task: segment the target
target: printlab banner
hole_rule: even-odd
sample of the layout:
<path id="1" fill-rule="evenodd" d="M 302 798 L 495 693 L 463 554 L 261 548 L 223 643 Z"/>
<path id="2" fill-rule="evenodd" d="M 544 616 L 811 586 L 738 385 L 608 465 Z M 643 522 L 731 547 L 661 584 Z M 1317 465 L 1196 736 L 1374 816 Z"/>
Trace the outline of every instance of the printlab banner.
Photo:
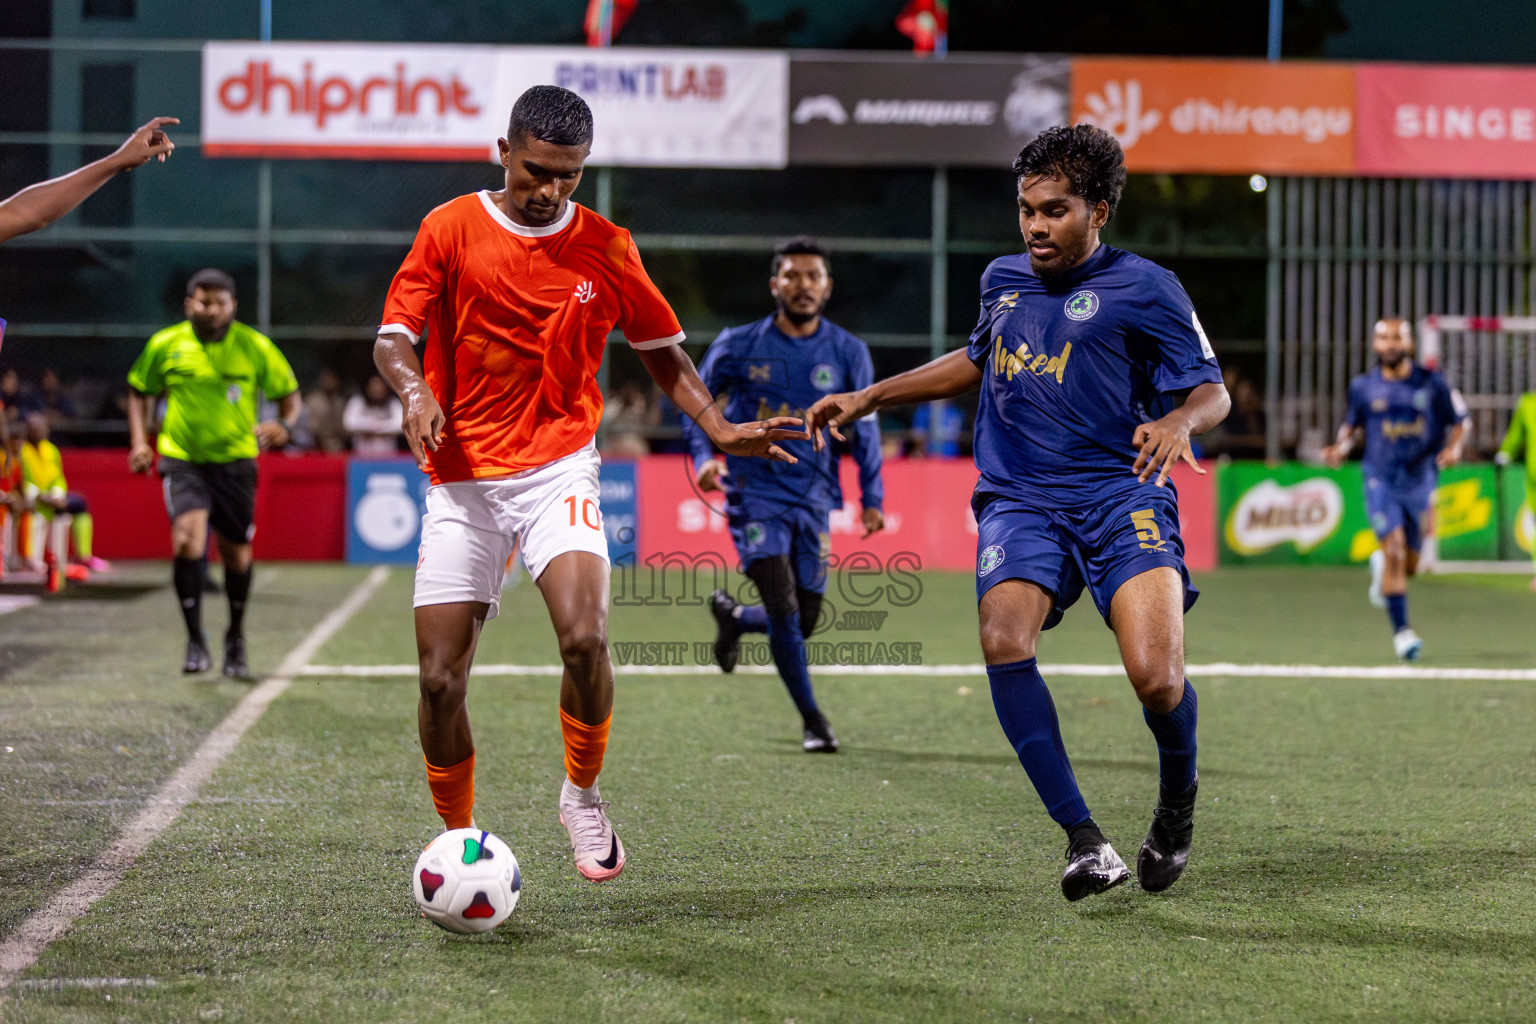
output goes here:
<path id="1" fill-rule="evenodd" d="M 1220 556 L 1221 564 L 1356 564 L 1365 562 L 1378 545 L 1367 516 L 1360 465 L 1354 462 L 1335 470 L 1297 463 L 1268 464 L 1238 461 L 1219 468 L 1217 484 L 1221 521 Z M 1474 464 L 1443 470 L 1432 502 L 1439 557 L 1446 560 L 1493 560 L 1512 545 L 1516 519 L 1513 510 L 1501 510 L 1500 481 L 1492 465 Z"/>
<path id="2" fill-rule="evenodd" d="M 293 43 L 271 44 L 215 42 L 203 48 L 202 109 L 202 151 L 206 156 L 428 160 L 481 160 L 505 127 L 506 108 L 497 109 L 495 48 L 484 46 Z"/>
<path id="3" fill-rule="evenodd" d="M 942 61 L 873 54 L 821 59 L 795 59 L 790 66 L 789 160 L 796 164 L 1009 166 L 1021 148 L 1044 128 L 1067 122 L 1070 60 L 1062 55 L 1030 55 L 982 57 L 952 55 Z"/>
<path id="4" fill-rule="evenodd" d="M 516 98 L 532 85 L 553 84 L 574 90 L 592 106 L 596 134 L 590 160 L 592 165 L 745 168 L 783 168 L 787 161 L 787 118 L 788 56 L 783 52 L 723 51 L 680 49 L 553 47 L 510 47 L 499 50 L 499 110 L 509 111 Z"/>

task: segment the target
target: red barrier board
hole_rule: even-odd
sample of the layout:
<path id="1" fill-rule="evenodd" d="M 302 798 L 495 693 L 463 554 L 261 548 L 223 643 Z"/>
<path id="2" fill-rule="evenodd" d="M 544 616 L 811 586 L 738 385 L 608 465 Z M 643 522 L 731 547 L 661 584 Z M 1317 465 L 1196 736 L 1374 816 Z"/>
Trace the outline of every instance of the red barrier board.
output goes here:
<path id="1" fill-rule="evenodd" d="M 259 479 L 254 547 L 257 559 L 287 561 L 338 560 L 344 556 L 346 457 L 331 455 L 262 455 L 258 461 Z M 114 449 L 64 449 L 64 469 L 71 489 L 86 495 L 95 519 L 95 551 L 107 559 L 162 559 L 171 557 L 169 525 L 159 476 L 131 474 L 127 468 L 127 451 Z"/>
<path id="2" fill-rule="evenodd" d="M 884 562 L 901 552 L 917 554 L 923 568 L 972 571 L 976 557 L 976 524 L 970 510 L 970 497 L 978 475 L 971 460 L 890 460 L 884 466 L 886 530 L 862 540 L 856 466 L 846 458 L 840 470 L 846 505 L 831 517 L 832 554 L 844 559 L 853 552 L 867 552 Z M 685 455 L 648 457 L 639 465 L 639 561 L 681 553 L 696 555 L 712 552 L 734 567 L 738 559 L 717 492 L 707 504 L 694 488 L 690 465 Z M 1208 465 L 1204 476 L 1180 465 L 1173 474 L 1180 495 L 1181 525 L 1189 568 L 1197 571 L 1216 567 L 1214 474 Z"/>
<path id="3" fill-rule="evenodd" d="M 1363 64 L 1356 69 L 1357 127 L 1357 172 L 1364 175 L 1434 177 L 1529 179 L 1536 164 L 1536 70 L 1514 68 Z"/>

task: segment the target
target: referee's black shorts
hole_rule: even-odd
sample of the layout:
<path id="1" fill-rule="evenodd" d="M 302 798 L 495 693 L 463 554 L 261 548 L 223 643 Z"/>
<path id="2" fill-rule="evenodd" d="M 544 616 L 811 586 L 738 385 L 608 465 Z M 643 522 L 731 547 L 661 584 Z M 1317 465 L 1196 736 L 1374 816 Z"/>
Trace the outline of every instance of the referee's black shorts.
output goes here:
<path id="1" fill-rule="evenodd" d="M 254 519 L 257 479 L 257 468 L 255 459 L 241 459 L 226 463 L 197 463 L 161 456 L 158 470 L 163 479 L 164 496 L 168 513 L 172 520 L 189 511 L 208 510 L 211 528 L 229 543 L 250 543 L 255 531 Z"/>

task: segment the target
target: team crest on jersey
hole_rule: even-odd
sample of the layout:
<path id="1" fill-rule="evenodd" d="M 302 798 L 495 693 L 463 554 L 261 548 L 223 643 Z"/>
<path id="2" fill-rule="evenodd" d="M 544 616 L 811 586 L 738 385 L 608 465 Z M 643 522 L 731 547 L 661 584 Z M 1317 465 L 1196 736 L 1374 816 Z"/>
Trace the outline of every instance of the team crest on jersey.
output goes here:
<path id="1" fill-rule="evenodd" d="M 574 297 L 582 304 L 587 304 L 595 295 L 595 283 L 583 280 L 574 290 Z"/>
<path id="2" fill-rule="evenodd" d="M 766 535 L 764 527 L 759 523 L 753 522 L 746 525 L 744 532 L 744 536 L 747 544 L 753 547 L 760 545 L 764 540 Z"/>
<path id="3" fill-rule="evenodd" d="M 1001 565 L 1004 557 L 1004 548 L 999 545 L 991 545 L 984 549 L 979 556 L 977 573 L 979 577 L 985 577 Z"/>
<path id="4" fill-rule="evenodd" d="M 1064 309 L 1065 315 L 1070 319 L 1076 321 L 1086 321 L 1095 315 L 1099 308 L 1099 299 L 1093 291 L 1083 290 L 1072 295 L 1066 302 Z"/>
<path id="5" fill-rule="evenodd" d="M 1413 393 L 1412 402 L 1414 408 L 1420 411 L 1426 411 L 1430 404 L 1430 392 L 1426 389 L 1418 389 Z"/>
<path id="6" fill-rule="evenodd" d="M 825 392 L 831 392 L 835 385 L 835 371 L 831 365 L 822 363 L 815 366 L 811 372 L 810 379 L 813 386 L 818 390 Z"/>
<path id="7" fill-rule="evenodd" d="M 1385 412 L 1388 406 L 1387 400 L 1383 398 L 1375 398 L 1370 405 L 1371 411 L 1378 413 Z"/>

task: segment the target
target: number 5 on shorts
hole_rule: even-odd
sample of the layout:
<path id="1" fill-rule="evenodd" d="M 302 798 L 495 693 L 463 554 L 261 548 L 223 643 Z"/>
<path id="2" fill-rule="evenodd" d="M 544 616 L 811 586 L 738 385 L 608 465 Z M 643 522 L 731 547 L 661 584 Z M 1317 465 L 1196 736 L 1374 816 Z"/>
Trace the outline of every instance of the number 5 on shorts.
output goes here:
<path id="1" fill-rule="evenodd" d="M 580 500 L 581 518 L 582 523 L 591 529 L 600 530 L 600 513 L 596 502 L 588 497 Z M 577 511 L 578 497 L 573 495 L 564 499 L 564 503 L 568 505 L 570 517 L 569 525 L 573 527 L 577 524 Z"/>

